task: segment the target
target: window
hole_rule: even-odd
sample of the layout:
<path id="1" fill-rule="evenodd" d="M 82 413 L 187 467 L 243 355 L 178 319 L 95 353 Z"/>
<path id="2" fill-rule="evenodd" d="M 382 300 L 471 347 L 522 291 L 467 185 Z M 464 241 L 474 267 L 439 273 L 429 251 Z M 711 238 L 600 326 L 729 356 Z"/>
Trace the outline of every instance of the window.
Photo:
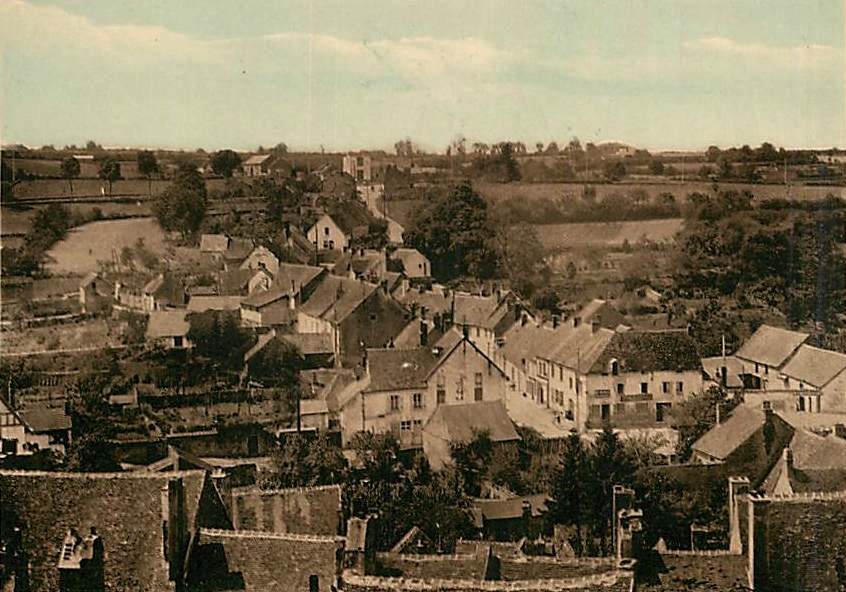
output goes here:
<path id="1" fill-rule="evenodd" d="M 757 363 L 756 362 L 754 367 L 755 369 L 755 373 L 759 373 L 759 364 Z"/>
<path id="2" fill-rule="evenodd" d="M 542 385 L 538 385 L 538 402 L 540 403 L 544 403 L 544 390 Z"/>
<path id="3" fill-rule="evenodd" d="M 413 420 L 413 429 L 416 431 L 420 431 L 422 428 L 422 420 L 417 419 L 419 420 Z"/>
<path id="4" fill-rule="evenodd" d="M 309 575 L 309 592 L 319 592 L 319 579 L 318 575 Z"/>
<path id="5" fill-rule="evenodd" d="M 437 404 L 445 404 L 446 394 L 445 380 L 443 374 L 438 374 L 436 378 L 437 382 L 436 387 L 436 398 Z"/>
<path id="6" fill-rule="evenodd" d="M 572 375 L 570 378 L 569 376 L 569 386 L 570 390 L 573 390 L 574 386 L 574 383 Z"/>
<path id="7" fill-rule="evenodd" d="M 765 363 L 764 368 L 764 374 L 767 375 L 768 375 L 769 368 Z"/>
<path id="8" fill-rule="evenodd" d="M 618 395 L 623 395 L 624 393 L 624 384 L 622 383 L 618 383 L 616 386 L 616 391 Z"/>
<path id="9" fill-rule="evenodd" d="M 619 373 L 619 364 L 617 360 L 612 360 L 610 364 L 610 370 L 612 375 L 618 375 Z"/>
<path id="10" fill-rule="evenodd" d="M 483 398 L 483 376 L 481 372 L 475 373 L 474 394 L 474 401 L 481 401 Z"/>
<path id="11" fill-rule="evenodd" d="M 183 337 L 181 336 L 174 336 L 173 340 L 174 342 L 174 347 L 179 348 L 183 347 Z"/>
<path id="12" fill-rule="evenodd" d="M 424 407 L 424 401 L 422 393 L 413 393 L 412 397 L 413 401 L 413 407 L 418 409 Z"/>
<path id="13" fill-rule="evenodd" d="M 538 372 L 541 377 L 546 377 L 547 375 L 547 363 L 544 361 L 539 361 L 538 364 Z"/>
<path id="14" fill-rule="evenodd" d="M 357 158 L 356 156 L 356 162 L 357 166 L 363 166 L 364 162 L 364 160 L 362 156 L 358 156 Z"/>
<path id="15" fill-rule="evenodd" d="M 562 375 L 564 374 L 563 370 L 563 366 L 559 366 L 559 380 L 563 381 L 564 376 Z"/>
<path id="16" fill-rule="evenodd" d="M 676 392 L 680 394 L 684 392 L 684 385 L 683 381 L 679 381 L 676 385 Z"/>
<path id="17" fill-rule="evenodd" d="M 400 408 L 400 402 L 399 395 L 390 395 L 390 410 L 393 411 L 398 411 Z"/>
<path id="18" fill-rule="evenodd" d="M 324 227 L 324 235 L 328 236 L 329 234 L 329 227 L 327 226 L 328 227 Z"/>
<path id="19" fill-rule="evenodd" d="M 670 389 L 670 383 L 666 381 L 662 382 L 662 393 L 666 394 L 669 393 Z"/>
<path id="20" fill-rule="evenodd" d="M 789 390 L 790 384 L 789 378 L 787 377 L 786 376 L 783 380 L 784 388 L 785 390 Z"/>
<path id="21" fill-rule="evenodd" d="M 648 394 L 648 383 L 644 382 L 642 382 L 641 385 L 641 389 L 640 389 L 642 394 Z"/>
<path id="22" fill-rule="evenodd" d="M 456 400 L 464 400 L 464 376 L 458 378 L 456 392 Z"/>
<path id="23" fill-rule="evenodd" d="M 404 420 L 400 422 L 400 430 L 403 432 L 410 431 L 412 428 L 412 422 L 409 420 Z"/>

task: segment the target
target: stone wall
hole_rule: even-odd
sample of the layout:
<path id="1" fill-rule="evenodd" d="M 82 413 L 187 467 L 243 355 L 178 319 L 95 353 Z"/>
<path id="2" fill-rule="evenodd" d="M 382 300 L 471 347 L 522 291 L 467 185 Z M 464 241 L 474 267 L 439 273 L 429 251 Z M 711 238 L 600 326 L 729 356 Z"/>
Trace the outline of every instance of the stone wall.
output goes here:
<path id="1" fill-rule="evenodd" d="M 326 486 L 263 491 L 253 487 L 232 490 L 232 520 L 236 530 L 247 530 L 282 533 L 334 535 L 338 533 L 341 507 L 341 490 L 339 486 Z"/>

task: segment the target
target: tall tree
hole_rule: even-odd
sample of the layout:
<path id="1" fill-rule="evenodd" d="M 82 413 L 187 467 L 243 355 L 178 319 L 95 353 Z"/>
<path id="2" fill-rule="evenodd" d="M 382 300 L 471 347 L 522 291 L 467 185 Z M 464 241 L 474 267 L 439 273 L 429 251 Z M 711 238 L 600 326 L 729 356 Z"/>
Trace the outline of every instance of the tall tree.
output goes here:
<path id="1" fill-rule="evenodd" d="M 567 438 L 561 454 L 561 462 L 556 481 L 553 496 L 556 501 L 554 507 L 554 518 L 556 523 L 574 525 L 576 532 L 574 548 L 578 556 L 582 554 L 583 546 L 582 531 L 586 512 L 589 505 L 588 494 L 588 483 L 590 479 L 589 457 L 580 437 L 577 433 L 572 433 Z"/>
<path id="2" fill-rule="evenodd" d="M 137 157 L 137 162 L 139 173 L 147 178 L 148 182 L 148 193 L 150 198 L 152 198 L 151 182 L 153 176 L 159 174 L 159 166 L 155 154 L 151 151 L 143 150 L 138 152 Z"/>
<path id="3" fill-rule="evenodd" d="M 241 157 L 235 152 L 229 149 L 225 149 L 217 152 L 211 157 L 211 161 L 212 170 L 217 174 L 227 178 L 232 177 L 235 170 L 237 170 L 241 163 Z"/>
<path id="4" fill-rule="evenodd" d="M 108 182 L 109 186 L 109 194 L 112 195 L 112 190 L 113 182 L 121 178 L 121 169 L 120 164 L 114 157 L 107 157 L 101 162 L 98 174 L 99 178 Z"/>
<path id="5" fill-rule="evenodd" d="M 61 164 L 61 171 L 64 178 L 68 180 L 71 195 L 73 195 L 73 179 L 78 177 L 80 174 L 80 163 L 74 156 L 64 158 Z"/>
<path id="6" fill-rule="evenodd" d="M 466 493 L 471 496 L 478 497 L 481 493 L 482 482 L 487 474 L 493 453 L 493 444 L 488 431 L 474 431 L 472 439 L 467 442 L 451 443 L 450 448 L 451 456 L 456 470 L 463 478 Z"/>
<path id="7" fill-rule="evenodd" d="M 184 239 L 198 231 L 204 218 L 207 206 L 207 195 L 205 181 L 193 165 L 187 164 L 180 165 L 170 186 L 155 198 L 152 204 L 152 210 L 162 228 L 169 231 L 180 231 Z"/>
<path id="8" fill-rule="evenodd" d="M 599 541 L 600 552 L 604 555 L 610 551 L 608 544 L 610 534 L 613 527 L 612 504 L 613 486 L 617 484 L 626 485 L 632 485 L 634 478 L 634 467 L 618 436 L 607 424 L 597 438 L 593 446 L 591 468 L 595 480 L 593 484 L 594 490 L 589 497 L 592 501 L 590 512 L 593 525 L 594 535 Z"/>

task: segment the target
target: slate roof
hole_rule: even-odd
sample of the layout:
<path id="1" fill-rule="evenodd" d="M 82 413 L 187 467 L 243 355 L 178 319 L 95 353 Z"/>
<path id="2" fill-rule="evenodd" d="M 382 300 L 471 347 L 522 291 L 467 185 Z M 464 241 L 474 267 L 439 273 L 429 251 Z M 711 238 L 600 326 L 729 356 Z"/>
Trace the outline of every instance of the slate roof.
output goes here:
<path id="1" fill-rule="evenodd" d="M 261 164 L 271 157 L 271 154 L 256 154 L 247 158 L 243 163 L 243 165 L 259 165 Z"/>
<path id="2" fill-rule="evenodd" d="M 447 437 L 450 442 L 465 442 L 472 440 L 474 430 L 487 430 L 493 442 L 502 442 L 519 440 L 520 438 L 506 410 L 505 404 L 501 401 L 487 401 L 456 405 L 441 405 L 430 418 L 426 425 L 442 422 L 445 428 Z"/>
<path id="3" fill-rule="evenodd" d="M 226 251 L 229 243 L 229 237 L 223 234 L 202 234 L 200 241 L 200 251 L 203 252 L 222 253 Z"/>
<path id="4" fill-rule="evenodd" d="M 692 449 L 723 461 L 735 450 L 749 439 L 759 429 L 764 425 L 766 417 L 763 412 L 740 404 L 729 417 L 718 426 L 714 427 L 698 439 L 693 445 Z"/>
<path id="5" fill-rule="evenodd" d="M 479 296 L 457 293 L 454 296 L 454 313 L 453 322 L 457 324 L 465 324 L 476 327 L 480 327 L 493 330 L 507 313 L 507 307 L 504 301 L 498 301 L 496 296 Z"/>
<path id="6" fill-rule="evenodd" d="M 58 407 L 35 407 L 31 408 L 21 409 L 16 412 L 23 423 L 34 433 L 44 433 L 52 431 L 65 430 L 69 430 L 72 426 L 71 417 L 66 414 L 64 408 Z"/>
<path id="7" fill-rule="evenodd" d="M 296 347 L 304 355 L 316 355 L 330 353 L 334 352 L 331 334 L 301 334 L 295 333 L 293 334 L 280 334 L 279 338 L 288 343 Z"/>
<path id="8" fill-rule="evenodd" d="M 305 303 L 301 305 L 300 310 L 303 313 L 313 317 L 320 318 L 333 322 L 340 323 L 360 306 L 373 292 L 377 290 L 377 286 L 364 282 L 330 275 L 324 278 Z"/>
<path id="9" fill-rule="evenodd" d="M 619 363 L 621 372 L 682 371 L 694 371 L 702 369 L 701 360 L 694 341 L 685 331 L 665 331 L 653 332 L 627 331 L 615 333 L 608 344 L 590 367 L 592 372 L 607 372 L 609 363 L 615 358 Z"/>
<path id="10" fill-rule="evenodd" d="M 193 295 L 190 299 L 187 305 L 187 312 L 201 312 L 211 310 L 223 311 L 224 310 L 239 310 L 243 298 L 240 296 L 225 296 L 203 295 Z"/>
<path id="11" fill-rule="evenodd" d="M 105 581 L 107 590 L 134 590 L 154 592 L 173 589 L 173 584 L 168 581 L 168 567 L 162 556 L 162 490 L 172 478 L 181 477 L 184 486 L 188 524 L 195 524 L 198 505 L 205 481 L 205 472 L 199 471 L 153 473 L 141 472 L 119 473 L 74 473 L 0 470 L 0 515 L 4 524 L 17 523 L 22 526 L 23 544 L 30 561 L 30 585 L 33 592 L 59 590 L 57 563 L 66 532 L 72 527 L 84 533 L 93 525 L 105 544 Z"/>
<path id="12" fill-rule="evenodd" d="M 146 335 L 150 339 L 156 339 L 165 337 L 180 336 L 184 336 L 188 333 L 190 326 L 186 318 L 187 311 L 183 310 L 165 310 L 150 312 Z"/>
<path id="13" fill-rule="evenodd" d="M 618 311 L 606 301 L 601 299 L 593 299 L 573 316 L 579 317 L 585 323 L 589 323 L 594 320 L 598 321 L 602 327 L 609 328 L 614 328 L 621 324 L 626 324 L 626 317 Z"/>
<path id="14" fill-rule="evenodd" d="M 439 362 L 439 358 L 433 354 L 430 348 L 415 348 L 411 349 L 367 349 L 368 366 L 370 375 L 370 384 L 366 390 L 370 392 L 416 388 L 424 388 L 428 377 L 431 371 Z"/>
<path id="15" fill-rule="evenodd" d="M 238 268 L 222 272 L 218 275 L 218 281 L 220 294 L 224 296 L 233 295 L 238 295 L 247 289 L 249 282 L 256 272 L 250 269 L 242 269 Z"/>
<path id="16" fill-rule="evenodd" d="M 273 303 L 289 295 L 290 293 L 290 288 L 287 289 L 277 283 L 267 290 L 258 290 L 249 295 L 243 300 L 243 304 L 253 307 L 261 308 Z"/>
<path id="17" fill-rule="evenodd" d="M 300 404 L 300 409 L 301 415 L 315 415 L 328 414 L 329 410 L 327 402 L 320 399 L 301 399 Z"/>
<path id="18" fill-rule="evenodd" d="M 530 507 L 532 517 L 539 517 L 548 511 L 548 504 L 552 499 L 544 494 L 537 494 L 505 499 L 477 499 L 472 502 L 473 506 L 477 508 L 483 518 L 487 520 L 492 520 L 522 518 L 523 514 L 523 508 L 524 502 L 528 503 Z"/>
<path id="19" fill-rule="evenodd" d="M 199 533 L 189 572 L 189 588 L 192 592 L 207 591 L 275 592 L 283 590 L 309 590 L 309 576 L 317 575 L 320 591 L 328 591 L 340 569 L 336 560 L 343 545 L 342 537 L 282 534 L 262 532 L 201 529 Z"/>
<path id="20" fill-rule="evenodd" d="M 783 374 L 818 388 L 822 388 L 846 369 L 846 354 L 844 354 L 807 345 L 801 345 L 794 355 L 782 370 Z"/>
<path id="21" fill-rule="evenodd" d="M 744 343 L 736 353 L 738 357 L 755 362 L 765 364 L 771 367 L 780 367 L 790 356 L 809 336 L 808 334 L 788 330 L 767 325 L 761 325 Z"/>

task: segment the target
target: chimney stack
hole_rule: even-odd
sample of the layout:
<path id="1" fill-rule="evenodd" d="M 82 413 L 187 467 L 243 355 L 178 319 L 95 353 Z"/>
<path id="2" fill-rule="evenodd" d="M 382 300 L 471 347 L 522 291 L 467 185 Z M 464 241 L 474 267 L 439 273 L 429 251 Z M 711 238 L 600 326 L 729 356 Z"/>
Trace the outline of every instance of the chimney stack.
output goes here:
<path id="1" fill-rule="evenodd" d="M 421 319 L 420 324 L 420 346 L 428 346 L 428 326 L 425 320 Z"/>
<path id="2" fill-rule="evenodd" d="M 591 329 L 593 334 L 595 334 L 599 331 L 600 327 L 600 323 L 599 320 L 595 319 L 591 321 Z"/>

